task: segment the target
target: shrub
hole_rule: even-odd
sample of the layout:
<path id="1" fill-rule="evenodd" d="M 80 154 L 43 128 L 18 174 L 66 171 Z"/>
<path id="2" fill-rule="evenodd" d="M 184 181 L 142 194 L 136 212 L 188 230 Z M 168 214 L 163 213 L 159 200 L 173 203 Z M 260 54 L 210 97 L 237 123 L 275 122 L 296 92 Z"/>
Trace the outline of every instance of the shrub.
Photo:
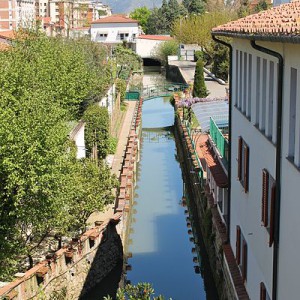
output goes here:
<path id="1" fill-rule="evenodd" d="M 196 64 L 195 74 L 194 78 L 193 97 L 196 97 L 203 98 L 207 97 L 209 93 L 208 92 L 205 84 L 204 75 L 203 62 L 202 60 L 198 60 Z"/>

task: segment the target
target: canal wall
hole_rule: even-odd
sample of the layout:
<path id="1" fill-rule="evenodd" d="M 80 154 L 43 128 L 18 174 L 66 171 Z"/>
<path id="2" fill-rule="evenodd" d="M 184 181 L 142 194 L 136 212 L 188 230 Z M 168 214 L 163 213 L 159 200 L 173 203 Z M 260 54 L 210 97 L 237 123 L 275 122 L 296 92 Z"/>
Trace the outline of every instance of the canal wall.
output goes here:
<path id="1" fill-rule="evenodd" d="M 218 218 L 218 214 L 216 206 L 207 189 L 205 179 L 201 182 L 195 169 L 199 167 L 197 163 L 193 158 L 194 151 L 192 142 L 187 132 L 187 129 L 182 121 L 183 119 L 183 109 L 177 107 L 177 102 L 179 101 L 179 97 L 175 95 L 175 133 L 177 145 L 181 160 L 183 175 L 185 179 L 187 189 L 190 196 L 190 201 L 194 202 L 197 212 L 201 232 L 207 253 L 210 266 L 218 293 L 220 300 L 231 299 L 246 299 L 238 296 L 232 277 L 232 275 L 229 271 L 227 261 L 224 256 L 224 250 L 227 246 L 227 240 L 226 231 L 221 225 L 222 221 Z"/>
<path id="2" fill-rule="evenodd" d="M 71 300 L 79 299 L 108 275 L 123 258 L 123 249 L 121 239 L 116 230 L 116 226 L 120 221 L 121 215 L 116 213 L 113 217 L 103 222 L 96 222 L 95 226 L 83 234 L 78 238 L 74 238 L 70 243 L 54 253 L 47 255 L 46 259 L 36 265 L 25 273 L 18 273 L 18 279 L 6 285 L 0 289 L 0 299 L 13 299 L 17 300 L 30 299 L 66 299 Z"/>

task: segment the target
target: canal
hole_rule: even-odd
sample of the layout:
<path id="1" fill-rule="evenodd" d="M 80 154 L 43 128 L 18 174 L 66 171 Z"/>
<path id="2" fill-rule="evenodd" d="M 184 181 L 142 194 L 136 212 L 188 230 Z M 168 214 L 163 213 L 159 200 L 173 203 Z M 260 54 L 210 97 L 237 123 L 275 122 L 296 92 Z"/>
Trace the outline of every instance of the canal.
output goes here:
<path id="1" fill-rule="evenodd" d="M 132 211 L 130 234 L 128 238 L 128 252 L 132 253 L 129 263 L 133 269 L 127 273 L 127 278 L 133 284 L 140 282 L 148 282 L 152 284 L 157 296 L 161 293 L 166 299 L 181 300 L 188 300 L 205 299 L 216 300 L 217 298 L 207 263 L 204 248 L 197 254 L 193 253 L 195 246 L 193 240 L 199 241 L 199 237 L 195 229 L 187 228 L 187 222 L 190 218 L 187 213 L 187 208 L 182 206 L 182 197 L 185 192 L 184 185 L 174 137 L 174 111 L 167 98 L 156 98 L 143 103 L 141 157 L 138 168 L 137 181 Z M 200 265 L 198 275 L 194 270 Z"/>

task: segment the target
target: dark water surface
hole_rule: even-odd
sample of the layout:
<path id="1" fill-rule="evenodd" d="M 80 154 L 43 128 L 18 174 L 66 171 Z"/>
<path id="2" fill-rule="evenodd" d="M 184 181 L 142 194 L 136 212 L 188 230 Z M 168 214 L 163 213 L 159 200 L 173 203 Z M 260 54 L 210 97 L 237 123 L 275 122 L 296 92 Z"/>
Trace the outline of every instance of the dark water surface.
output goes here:
<path id="1" fill-rule="evenodd" d="M 133 208 L 131 233 L 129 237 L 128 251 L 132 252 L 133 256 L 129 261 L 133 270 L 128 272 L 127 277 L 133 284 L 140 282 L 148 282 L 152 284 L 157 294 L 163 294 L 167 300 L 170 296 L 173 300 L 186 300 L 207 299 L 202 275 L 195 273 L 192 250 L 194 244 L 190 242 L 184 209 L 181 204 L 181 200 L 183 193 L 183 184 L 180 166 L 177 160 L 176 147 L 172 129 L 168 127 L 174 124 L 174 111 L 168 101 L 160 97 L 143 103 L 143 123 L 141 157 L 137 179 L 136 194 Z"/>

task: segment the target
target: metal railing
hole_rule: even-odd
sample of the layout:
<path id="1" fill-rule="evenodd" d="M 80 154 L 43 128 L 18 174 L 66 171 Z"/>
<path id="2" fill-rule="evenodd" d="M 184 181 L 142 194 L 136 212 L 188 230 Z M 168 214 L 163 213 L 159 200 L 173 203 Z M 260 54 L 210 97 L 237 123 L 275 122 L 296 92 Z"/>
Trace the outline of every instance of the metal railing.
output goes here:
<path id="1" fill-rule="evenodd" d="M 210 135 L 222 157 L 228 162 L 228 141 L 224 136 L 222 132 L 219 128 L 215 122 L 211 117 L 210 119 Z"/>

